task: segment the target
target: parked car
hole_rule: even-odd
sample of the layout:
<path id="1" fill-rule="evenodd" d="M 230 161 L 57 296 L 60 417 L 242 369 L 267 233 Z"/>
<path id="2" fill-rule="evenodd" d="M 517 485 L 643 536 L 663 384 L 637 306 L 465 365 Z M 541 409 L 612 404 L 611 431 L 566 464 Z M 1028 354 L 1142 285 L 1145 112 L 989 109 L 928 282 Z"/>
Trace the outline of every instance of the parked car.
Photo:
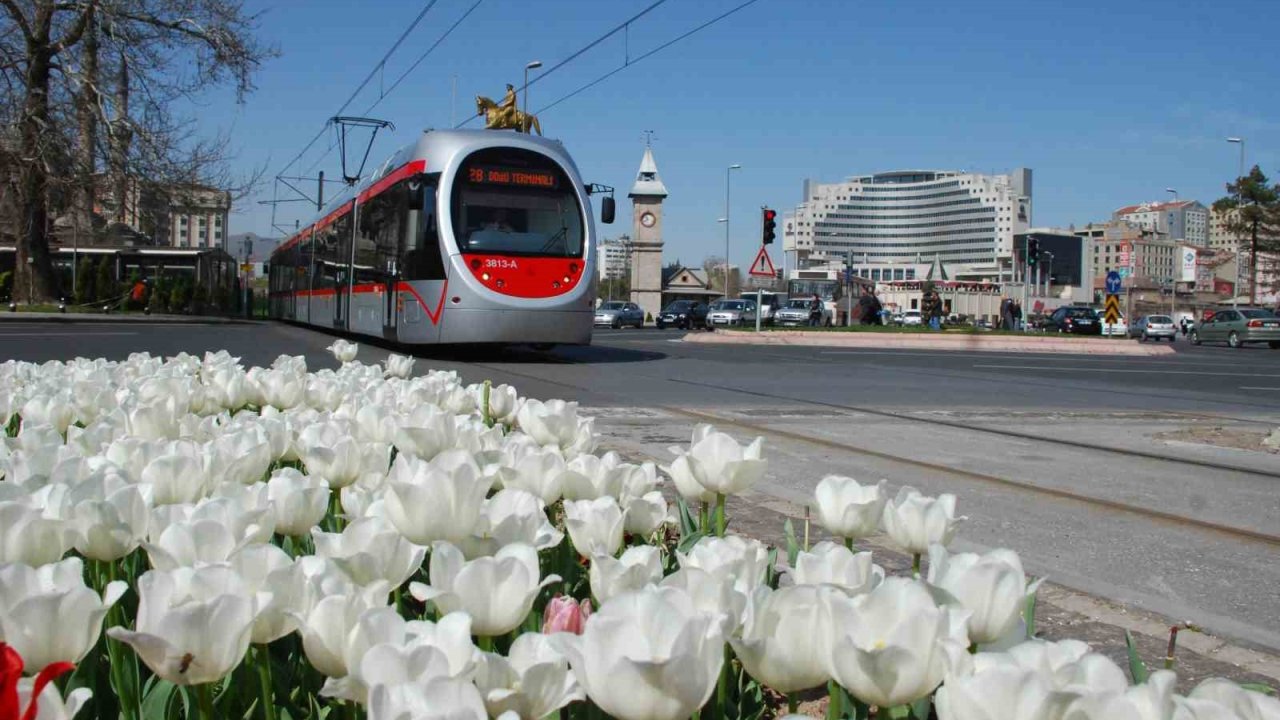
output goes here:
<path id="1" fill-rule="evenodd" d="M 1090 335 L 1102 335 L 1102 327 L 1101 318 L 1095 310 L 1089 307 L 1071 306 L 1065 306 L 1057 309 L 1046 321 L 1044 325 L 1045 332 L 1053 332 Z"/>
<path id="2" fill-rule="evenodd" d="M 1128 330 L 1128 336 L 1138 338 L 1142 341 L 1167 339 L 1171 342 L 1175 341 L 1178 330 L 1172 317 L 1165 315 L 1150 315 L 1138 319 Z"/>
<path id="3" fill-rule="evenodd" d="M 1239 348 L 1249 343 L 1268 343 L 1272 349 L 1280 349 L 1280 318 L 1269 310 L 1253 308 L 1217 309 L 1209 318 L 1197 324 L 1190 334 L 1190 341 L 1195 345 L 1199 345 L 1203 342 L 1224 342 L 1232 348 Z"/>
<path id="4" fill-rule="evenodd" d="M 1099 322 L 1101 326 L 1101 334 L 1105 336 L 1128 336 L 1128 326 L 1126 320 L 1122 315 L 1118 317 L 1116 323 L 1108 324 L 1106 321 L 1105 316 L 1099 313 Z"/>
<path id="5" fill-rule="evenodd" d="M 765 325 L 773 325 L 776 319 L 776 314 L 786 301 L 785 297 L 775 292 L 765 291 L 758 294 L 761 317 L 761 323 Z M 744 292 L 740 299 L 754 303 L 757 303 L 757 292 Z"/>
<path id="6" fill-rule="evenodd" d="M 670 302 L 661 312 L 656 319 L 656 324 L 659 329 L 672 326 L 682 329 L 692 329 L 706 326 L 707 306 L 699 302 L 684 300 Z"/>
<path id="7" fill-rule="evenodd" d="M 809 326 L 812 298 L 791 298 L 775 313 L 775 322 L 782 326 Z M 832 323 L 831 309 L 824 303 L 820 322 L 822 326 L 828 326 Z"/>
<path id="8" fill-rule="evenodd" d="M 602 304 L 595 312 L 594 321 L 594 326 L 606 326 L 618 329 L 625 325 L 630 325 L 640 329 L 644 326 L 645 312 L 635 303 L 616 301 L 610 301 Z"/>
<path id="9" fill-rule="evenodd" d="M 756 306 L 754 302 L 746 300 L 718 300 L 709 307 L 706 319 L 707 326 L 736 326 L 748 324 L 754 325 L 756 314 Z"/>
<path id="10" fill-rule="evenodd" d="M 919 326 L 923 324 L 923 318 L 920 310 L 911 309 L 913 310 L 905 310 L 902 314 L 900 324 L 903 326 Z"/>

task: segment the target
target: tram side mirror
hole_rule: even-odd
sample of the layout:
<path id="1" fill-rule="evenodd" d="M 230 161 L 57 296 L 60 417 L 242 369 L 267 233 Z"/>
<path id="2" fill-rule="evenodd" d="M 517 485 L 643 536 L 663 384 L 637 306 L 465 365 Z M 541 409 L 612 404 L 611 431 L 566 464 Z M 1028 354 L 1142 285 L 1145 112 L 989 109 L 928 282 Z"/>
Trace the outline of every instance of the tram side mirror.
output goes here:
<path id="1" fill-rule="evenodd" d="M 602 199 L 601 214 L 601 222 L 605 224 L 612 224 L 615 219 L 615 199 L 611 196 L 607 196 Z"/>

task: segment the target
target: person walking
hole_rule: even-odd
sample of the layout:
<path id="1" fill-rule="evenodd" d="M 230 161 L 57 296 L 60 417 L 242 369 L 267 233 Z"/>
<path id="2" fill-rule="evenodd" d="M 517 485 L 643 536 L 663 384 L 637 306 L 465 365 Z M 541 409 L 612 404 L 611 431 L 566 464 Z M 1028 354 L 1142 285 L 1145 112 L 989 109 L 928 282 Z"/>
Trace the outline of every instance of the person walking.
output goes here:
<path id="1" fill-rule="evenodd" d="M 1022 330 L 1023 314 L 1022 306 L 1018 301 L 1014 300 L 1012 303 L 1012 313 L 1014 329 L 1017 330 Z"/>
<path id="2" fill-rule="evenodd" d="M 817 327 L 822 324 L 823 308 L 823 304 L 818 294 L 814 293 L 811 299 L 809 309 L 809 326 L 813 327 Z"/>
<path id="3" fill-rule="evenodd" d="M 1007 296 L 1002 298 L 999 311 L 1000 319 L 1000 329 L 1008 331 L 1013 329 L 1012 300 Z"/>

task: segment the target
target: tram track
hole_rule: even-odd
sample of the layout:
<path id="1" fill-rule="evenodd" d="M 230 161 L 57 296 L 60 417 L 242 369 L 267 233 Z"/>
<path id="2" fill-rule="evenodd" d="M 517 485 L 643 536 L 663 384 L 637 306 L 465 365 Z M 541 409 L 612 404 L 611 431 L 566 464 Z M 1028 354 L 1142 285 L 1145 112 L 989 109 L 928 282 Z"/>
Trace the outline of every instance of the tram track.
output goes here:
<path id="1" fill-rule="evenodd" d="M 1029 495 L 1051 498 L 1109 512 L 1120 513 L 1171 526 L 1188 528 L 1275 548 L 1280 546 L 1280 535 L 1254 530 L 1068 490 L 905 456 L 838 440 L 833 440 L 790 431 L 719 413 L 670 405 L 652 405 L 654 409 L 698 422 L 704 422 L 844 453 L 873 458 L 904 466 L 1014 490 Z M 794 398 L 712 384 L 666 378 L 653 378 L 745 395 L 859 413 L 933 426 L 940 426 L 1079 449 L 1098 450 L 1133 458 L 1280 479 L 1280 472 L 1168 456 L 1121 448 L 1105 448 L 1082 442 L 1040 437 L 1032 434 L 973 426 L 937 418 L 924 418 L 890 411 Z M 612 395 L 626 400 L 625 405 L 635 405 L 634 398 L 624 398 L 615 392 L 598 390 L 500 366 L 476 364 L 477 367 L 587 393 Z"/>

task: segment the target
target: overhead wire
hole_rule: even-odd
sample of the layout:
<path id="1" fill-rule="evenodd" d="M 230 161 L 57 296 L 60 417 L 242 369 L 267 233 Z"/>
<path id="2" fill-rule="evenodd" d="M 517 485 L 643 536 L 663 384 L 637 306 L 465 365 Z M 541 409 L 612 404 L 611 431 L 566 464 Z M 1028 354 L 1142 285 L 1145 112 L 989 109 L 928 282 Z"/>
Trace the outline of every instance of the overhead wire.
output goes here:
<path id="1" fill-rule="evenodd" d="M 746 1 L 718 16 L 680 35 L 637 57 L 633 60 L 629 58 L 624 64 L 535 111 L 535 114 L 541 114 L 561 103 L 585 91 L 622 71 L 710 26 L 715 24 L 757 2 L 759 0 L 746 0 Z"/>

